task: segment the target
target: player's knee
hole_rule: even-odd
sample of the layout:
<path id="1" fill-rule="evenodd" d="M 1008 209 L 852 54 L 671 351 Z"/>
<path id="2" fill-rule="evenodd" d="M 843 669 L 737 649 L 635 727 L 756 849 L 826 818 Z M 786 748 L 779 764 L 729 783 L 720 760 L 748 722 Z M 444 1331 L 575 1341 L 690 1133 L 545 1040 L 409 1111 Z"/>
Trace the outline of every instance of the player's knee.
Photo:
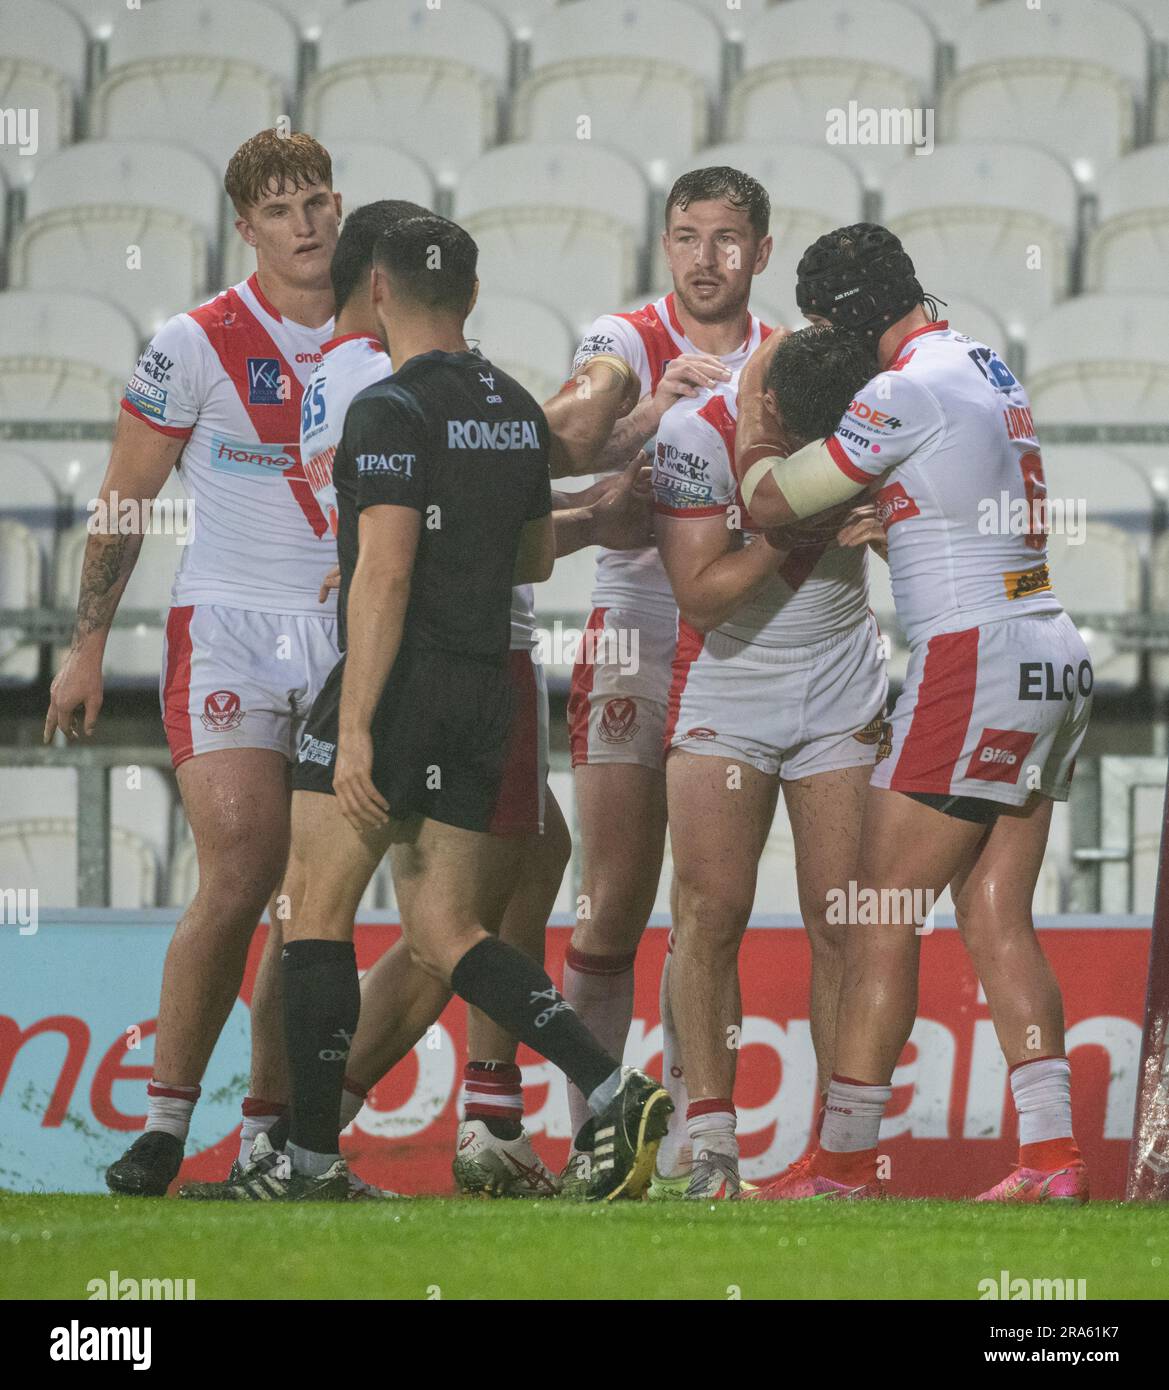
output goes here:
<path id="1" fill-rule="evenodd" d="M 847 928 L 844 923 L 829 921 L 827 912 L 811 912 L 804 910 L 802 914 L 812 953 L 814 957 L 829 959 L 842 959 L 845 949 Z"/>
<path id="2" fill-rule="evenodd" d="M 599 885 L 595 891 L 582 891 L 577 899 L 575 924 L 572 939 L 574 949 L 588 953 L 621 954 L 636 950 L 653 907 L 653 894 L 629 890 L 623 885 Z"/>
<path id="3" fill-rule="evenodd" d="M 677 899 L 676 940 L 682 947 L 703 955 L 722 955 L 728 952 L 736 952 L 749 920 L 752 904 L 751 898 L 728 884 L 708 885 L 701 888 L 680 884 Z"/>
<path id="4" fill-rule="evenodd" d="M 223 926 L 235 930 L 249 930 L 254 927 L 266 908 L 279 882 L 280 876 L 279 866 L 266 872 L 263 864 L 251 869 L 247 864 L 235 860 L 215 862 L 208 866 L 200 865 L 200 877 L 196 900 L 201 907 L 208 907 Z"/>

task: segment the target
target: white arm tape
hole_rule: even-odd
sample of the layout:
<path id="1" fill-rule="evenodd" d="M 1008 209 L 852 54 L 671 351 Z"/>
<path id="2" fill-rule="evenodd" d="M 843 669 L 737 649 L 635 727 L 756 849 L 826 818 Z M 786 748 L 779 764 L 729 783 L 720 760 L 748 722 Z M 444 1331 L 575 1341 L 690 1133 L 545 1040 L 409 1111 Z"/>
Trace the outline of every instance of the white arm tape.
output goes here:
<path id="1" fill-rule="evenodd" d="M 852 498 L 865 486 L 852 480 L 840 469 L 823 441 L 816 441 L 803 447 L 788 458 L 769 456 L 759 460 L 750 467 L 742 482 L 741 490 L 746 507 L 750 510 L 753 497 L 764 477 L 770 474 L 795 517 L 802 520 Z"/>

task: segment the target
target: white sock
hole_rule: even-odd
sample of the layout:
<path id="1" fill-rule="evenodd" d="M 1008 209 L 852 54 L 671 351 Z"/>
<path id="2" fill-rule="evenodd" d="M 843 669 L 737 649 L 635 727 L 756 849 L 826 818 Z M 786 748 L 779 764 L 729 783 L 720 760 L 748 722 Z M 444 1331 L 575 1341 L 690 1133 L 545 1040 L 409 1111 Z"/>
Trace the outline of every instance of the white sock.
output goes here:
<path id="1" fill-rule="evenodd" d="M 323 1176 L 340 1157 L 339 1153 L 323 1154 L 308 1150 L 289 1142 L 286 1151 L 294 1171 L 314 1177 Z"/>
<path id="2" fill-rule="evenodd" d="M 735 1134 L 737 1119 L 733 1103 L 729 1100 L 702 1100 L 690 1103 L 686 1117 L 686 1125 L 694 1156 L 700 1156 L 703 1151 L 715 1152 L 729 1156 L 737 1163 L 739 1155 L 737 1140 Z"/>
<path id="3" fill-rule="evenodd" d="M 635 953 L 604 955 L 582 952 L 569 945 L 565 961 L 562 994 L 604 1049 L 621 1062 L 633 1014 L 634 970 Z M 589 1100 L 575 1086 L 568 1084 L 569 1109 L 574 1137 L 590 1116 Z"/>
<path id="4" fill-rule="evenodd" d="M 188 1135 L 192 1111 L 201 1091 L 201 1086 L 181 1086 L 152 1078 L 148 1085 L 148 1112 L 145 1128 L 145 1132 L 158 1131 L 166 1132 L 185 1142 Z"/>
<path id="5" fill-rule="evenodd" d="M 689 1172 L 692 1160 L 692 1150 L 686 1120 L 689 1098 L 684 1076 L 681 1052 L 670 1003 L 669 982 L 675 937 L 671 929 L 661 978 L 659 1003 L 663 1034 L 662 1082 L 674 1103 L 674 1111 L 670 1118 L 668 1131 L 659 1148 L 656 1163 L 657 1172 L 664 1176 L 675 1176 Z"/>
<path id="6" fill-rule="evenodd" d="M 1072 1136 L 1070 1081 L 1070 1063 L 1066 1057 L 1048 1057 L 1017 1065 L 1010 1070 L 1010 1082 L 1018 1119 L 1020 1146 Z"/>
<path id="7" fill-rule="evenodd" d="M 878 1148 L 880 1121 L 892 1094 L 892 1087 L 843 1080 L 834 1076 L 830 1081 L 819 1142 L 821 1149 L 841 1153 L 860 1152 Z"/>
<path id="8" fill-rule="evenodd" d="M 262 1133 L 266 1133 L 287 1111 L 287 1105 L 256 1098 L 249 1095 L 243 1100 L 242 1111 L 243 1117 L 241 1126 L 239 1155 L 238 1160 L 242 1168 L 248 1166 L 251 1160 L 252 1147 L 257 1137 Z"/>

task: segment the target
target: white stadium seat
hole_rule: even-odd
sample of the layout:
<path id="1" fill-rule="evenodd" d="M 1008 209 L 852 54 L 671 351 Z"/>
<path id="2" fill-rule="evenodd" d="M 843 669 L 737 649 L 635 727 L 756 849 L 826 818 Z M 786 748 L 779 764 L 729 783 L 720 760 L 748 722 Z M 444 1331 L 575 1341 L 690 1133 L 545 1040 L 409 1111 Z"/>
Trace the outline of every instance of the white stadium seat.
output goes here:
<path id="1" fill-rule="evenodd" d="M 40 605 L 43 570 L 41 550 L 33 533 L 22 522 L 6 520 L 0 512 L 0 609 L 34 609 Z M 10 630 L 1 630 L 0 635 L 0 687 L 29 684 L 37 677 L 40 660 L 39 645 L 23 643 L 18 634 Z"/>
<path id="2" fill-rule="evenodd" d="M 334 190 L 342 195 L 343 216 L 364 204 L 389 198 L 411 201 L 433 209 L 436 199 L 434 180 L 429 170 L 415 157 L 389 145 L 364 140 L 328 142 L 332 165 Z M 255 249 L 245 242 L 234 227 L 235 212 L 229 211 L 225 233 L 222 281 L 227 286 L 248 278 L 255 268 Z"/>
<path id="3" fill-rule="evenodd" d="M 32 422 L 45 426 L 48 434 L 54 424 L 63 430 L 67 421 L 99 426 L 114 419 L 123 386 L 133 368 L 140 344 L 140 333 L 122 312 L 104 300 L 73 293 L 12 290 L 0 294 L 0 420 Z M 109 444 L 105 439 L 65 439 L 39 438 L 20 441 L 19 449 L 37 460 L 64 499 L 72 496 L 82 474 L 96 472 L 98 482 L 108 460 Z"/>
<path id="4" fill-rule="evenodd" d="M 293 23 L 304 37 L 311 40 L 318 39 L 323 25 L 330 20 L 348 4 L 351 0 L 267 0 L 267 3 L 279 10 Z"/>
<path id="5" fill-rule="evenodd" d="M 108 71 L 90 101 L 93 133 L 115 138 L 168 140 L 202 153 L 218 172 L 243 141 L 287 113 L 298 70 L 299 39 L 290 20 L 259 0 L 154 0 L 148 5 L 117 20 L 108 44 Z"/>
<path id="6" fill-rule="evenodd" d="M 525 41 L 529 39 L 535 24 L 560 4 L 562 0 L 483 0 L 484 4 L 494 12 L 506 23 L 513 34 L 518 38 Z"/>
<path id="7" fill-rule="evenodd" d="M 959 32 L 986 0 L 901 0 L 928 22 L 942 41 L 952 43 Z"/>
<path id="8" fill-rule="evenodd" d="M 27 193 L 27 216 L 10 253 L 11 282 L 20 288 L 93 292 L 118 304 L 129 313 L 145 337 L 173 314 L 204 298 L 209 238 L 215 225 L 218 194 L 211 170 L 196 156 L 180 148 L 148 142 L 89 142 L 59 152 L 42 166 Z"/>
<path id="9" fill-rule="evenodd" d="M 1018 145 L 970 143 L 959 146 L 939 146 L 929 158 L 907 160 L 889 175 L 885 185 L 883 219 L 904 242 L 924 289 L 945 298 L 948 288 L 985 301 L 1004 321 L 1012 336 L 1020 336 L 1025 325 L 1044 313 L 1067 294 L 1071 248 L 1075 237 L 1078 193 L 1074 179 L 1064 164 L 1043 150 Z"/>
<path id="10" fill-rule="evenodd" d="M 760 181 L 771 197 L 771 233 L 774 245 L 768 268 L 756 279 L 753 293 L 779 309 L 782 322 L 790 324 L 800 319 L 795 303 L 795 269 L 802 254 L 815 239 L 833 228 L 862 220 L 864 191 L 859 176 L 849 162 L 836 152 L 803 145 L 740 141 L 708 147 L 689 159 L 671 167 L 666 186 L 683 173 L 694 169 L 724 165 L 742 170 Z M 664 281 L 668 275 L 658 227 L 653 228 L 654 280 Z"/>
<path id="11" fill-rule="evenodd" d="M 997 314 L 976 301 L 947 293 L 944 297 L 946 302 L 938 308 L 938 317 L 948 322 L 952 329 L 994 349 L 1006 360 L 1008 356 L 1009 335 L 1005 326 Z"/>
<path id="12" fill-rule="evenodd" d="M 55 0 L 56 4 L 69 10 L 82 22 L 90 35 L 99 40 L 107 39 L 112 31 L 114 22 L 127 14 L 126 0 Z M 155 0 L 147 0 L 148 4 Z M 38 4 L 44 0 L 37 0 Z"/>
<path id="13" fill-rule="evenodd" d="M 0 826 L 0 881 L 37 890 L 41 908 L 68 908 L 77 907 L 76 852 L 76 821 L 72 819 L 29 819 Z M 111 835 L 111 906 L 124 909 L 139 909 L 157 906 L 159 867 L 152 850 L 139 837 L 115 828 Z"/>
<path id="14" fill-rule="evenodd" d="M 1025 379 L 1042 441 L 1044 421 L 1091 425 L 1163 424 L 1169 417 L 1169 295 L 1117 294 L 1088 294 L 1066 302 L 1036 325 L 1028 337 Z M 1169 495 L 1169 461 L 1163 446 L 1129 444 L 1108 446 L 1143 468 L 1160 495 Z"/>
<path id="15" fill-rule="evenodd" d="M 853 163 L 873 184 L 887 168 L 907 155 L 908 143 L 833 143 L 839 134 L 850 140 L 849 111 L 853 109 L 858 119 L 863 111 L 910 113 L 922 107 L 935 82 L 936 41 L 930 27 L 915 11 L 891 0 L 791 0 L 767 10 L 748 28 L 744 49 L 744 71 L 729 97 L 726 126 L 731 137 L 769 142 L 780 140 L 830 147 Z"/>
<path id="16" fill-rule="evenodd" d="M 941 127 L 948 141 L 1020 139 L 1052 150 L 1069 162 L 1081 179 L 1091 183 L 1101 165 L 1129 149 L 1135 135 L 1135 103 L 1144 95 L 1148 71 L 1148 40 L 1143 24 L 1121 6 L 1107 0 L 1046 0 L 1040 9 L 1021 4 L 998 4 L 982 7 L 956 37 L 957 72 L 943 93 Z"/>
<path id="17" fill-rule="evenodd" d="M 569 374 L 575 343 L 571 328 L 561 316 L 542 303 L 521 296 L 480 293 L 465 330 L 468 340 L 476 340 L 480 351 L 496 365 L 516 378 L 542 403 L 558 391 Z"/>
<path id="18" fill-rule="evenodd" d="M 1089 239 L 1085 261 L 1085 283 L 1089 290 L 1112 292 L 1148 292 L 1169 293 L 1169 145 L 1156 145 L 1134 152 L 1104 169 L 1099 177 L 1098 198 L 1099 223 Z"/>
<path id="19" fill-rule="evenodd" d="M 461 166 L 497 140 L 498 104 L 509 77 L 511 38 L 506 26 L 494 11 L 473 0 L 431 8 L 417 0 L 357 0 L 324 25 L 318 47 L 319 69 L 307 86 L 303 100 L 304 122 L 327 146 L 336 139 L 366 140 L 372 132 L 384 132 L 398 146 L 421 158 L 444 179 L 450 179 Z"/>
<path id="20" fill-rule="evenodd" d="M 721 78 L 722 39 L 717 25 L 687 0 L 657 0 L 651 5 L 630 5 L 627 0 L 592 0 L 587 4 L 561 5 L 535 24 L 530 43 L 530 73 L 515 95 L 513 122 L 515 138 L 553 140 L 588 139 L 623 152 L 652 171 L 667 162 L 687 157 L 708 139 L 710 104 Z M 582 121 L 588 121 L 588 133 L 582 135 Z"/>
<path id="21" fill-rule="evenodd" d="M 74 139 L 74 103 L 85 83 L 88 41 L 84 27 L 73 14 L 43 0 L 0 0 L 0 104 L 3 108 L 5 127 L 0 133 L 0 170 L 15 187 L 31 178 L 39 162 Z M 35 131 L 30 123 L 35 115 Z"/>
<path id="22" fill-rule="evenodd" d="M 574 327 L 621 302 L 631 293 L 636 275 L 637 248 L 644 235 L 649 190 L 636 166 L 620 155 L 586 142 L 536 143 L 505 145 L 487 153 L 462 172 L 456 191 L 454 215 L 476 239 L 480 248 L 479 272 L 483 283 L 494 289 L 537 297 L 569 318 Z"/>
<path id="23" fill-rule="evenodd" d="M 1140 19 L 1145 25 L 1154 39 L 1163 43 L 1169 43 L 1169 7 L 1161 0 L 1118 0 L 1122 7 Z"/>
<path id="24" fill-rule="evenodd" d="M 0 443 L 0 518 L 21 523 L 36 539 L 41 551 L 43 565 L 51 562 L 60 507 L 60 496 L 49 475 L 31 454 L 19 448 Z M 35 601 L 39 605 L 41 590 L 39 583 Z"/>

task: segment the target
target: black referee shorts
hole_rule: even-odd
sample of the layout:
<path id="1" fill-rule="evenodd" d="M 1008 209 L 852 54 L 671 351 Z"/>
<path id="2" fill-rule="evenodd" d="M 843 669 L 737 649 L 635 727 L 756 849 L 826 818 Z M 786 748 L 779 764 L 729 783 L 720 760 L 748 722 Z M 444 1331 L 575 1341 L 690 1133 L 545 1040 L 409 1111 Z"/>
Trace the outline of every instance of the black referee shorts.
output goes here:
<path id="1" fill-rule="evenodd" d="M 402 819 L 415 814 L 472 831 L 489 832 L 502 786 L 511 715 L 511 683 L 506 653 L 500 660 L 469 658 L 431 649 L 402 648 L 397 656 L 372 722 L 373 757 L 372 782 L 388 803 L 391 817 Z M 292 775 L 292 789 L 332 794 L 344 659 L 343 655 L 323 686 L 306 721 Z"/>

